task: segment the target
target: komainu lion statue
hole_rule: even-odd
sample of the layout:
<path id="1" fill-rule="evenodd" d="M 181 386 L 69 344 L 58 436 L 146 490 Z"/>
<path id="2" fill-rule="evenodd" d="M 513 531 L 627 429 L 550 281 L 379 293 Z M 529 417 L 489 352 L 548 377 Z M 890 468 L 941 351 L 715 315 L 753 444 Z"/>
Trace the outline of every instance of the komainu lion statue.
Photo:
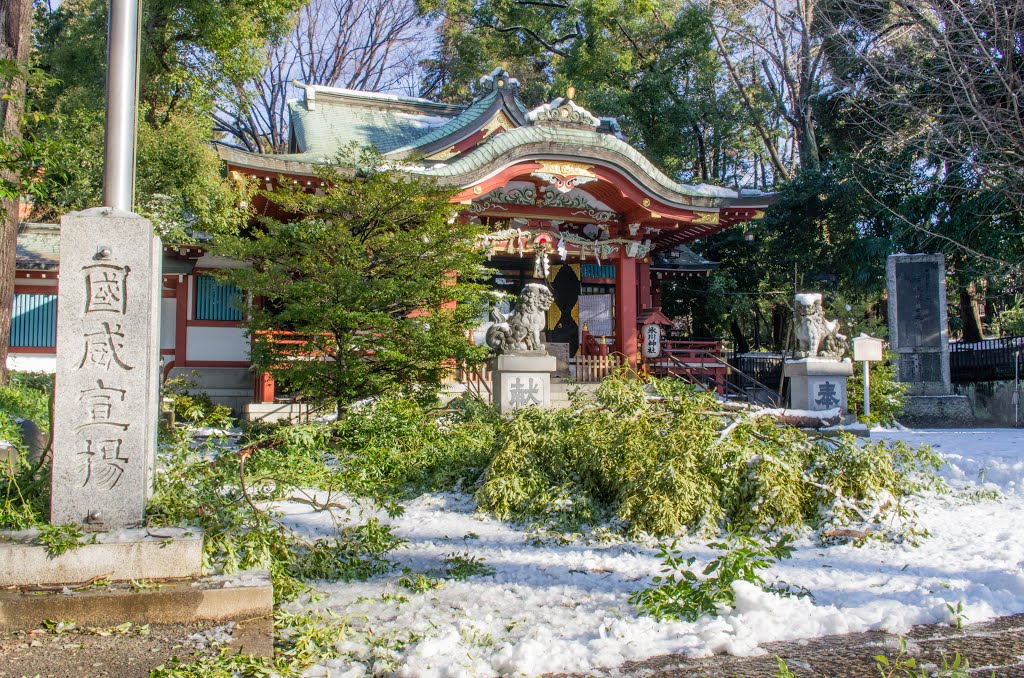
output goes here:
<path id="1" fill-rule="evenodd" d="M 532 283 L 525 285 L 516 302 L 513 312 L 507 318 L 495 308 L 491 312 L 491 317 L 495 324 L 488 329 L 485 343 L 499 353 L 507 353 L 515 351 L 542 351 L 544 346 L 540 343 L 540 333 L 546 325 L 546 314 L 554 299 L 552 293 L 543 285 Z"/>
<path id="2" fill-rule="evenodd" d="M 829 321 L 825 320 L 821 294 L 797 294 L 794 299 L 793 307 L 794 319 L 794 334 L 796 338 L 795 358 L 820 357 L 821 356 L 839 358 L 846 352 L 848 347 L 846 337 L 838 332 L 840 324 L 838 320 Z"/>

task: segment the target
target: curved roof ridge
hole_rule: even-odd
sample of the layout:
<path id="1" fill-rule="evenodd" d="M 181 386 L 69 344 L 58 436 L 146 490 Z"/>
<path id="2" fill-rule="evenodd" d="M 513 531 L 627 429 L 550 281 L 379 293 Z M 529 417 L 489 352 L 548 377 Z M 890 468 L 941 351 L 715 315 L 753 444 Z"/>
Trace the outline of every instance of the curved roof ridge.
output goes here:
<path id="1" fill-rule="evenodd" d="M 686 197 L 737 199 L 741 196 L 734 190 L 705 184 L 698 186 L 677 182 L 666 175 L 638 151 L 627 143 L 612 135 L 588 130 L 549 126 L 532 125 L 511 130 L 490 140 L 453 162 L 420 169 L 420 173 L 439 177 L 460 175 L 477 169 L 517 146 L 533 143 L 561 142 L 566 143 L 583 143 L 591 147 L 599 147 L 630 160 L 662 187 Z M 553 151 L 548 151 L 552 155 L 558 155 Z"/>

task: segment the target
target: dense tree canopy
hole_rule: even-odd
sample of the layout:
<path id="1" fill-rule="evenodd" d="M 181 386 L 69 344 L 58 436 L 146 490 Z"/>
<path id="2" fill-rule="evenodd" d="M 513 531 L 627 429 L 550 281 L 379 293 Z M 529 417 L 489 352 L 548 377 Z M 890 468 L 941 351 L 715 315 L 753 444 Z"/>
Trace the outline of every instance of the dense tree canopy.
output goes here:
<path id="1" fill-rule="evenodd" d="M 297 221 L 264 218 L 258 228 L 220 242 L 217 251 L 252 265 L 228 272 L 230 280 L 265 303 L 251 310 L 247 326 L 253 339 L 252 361 L 291 389 L 319 403 L 331 403 L 341 411 L 362 398 L 399 393 L 433 395 L 457 361 L 482 357 L 481 348 L 470 346 L 466 338 L 491 298 L 489 288 L 479 282 L 484 275 L 483 255 L 475 239 L 481 227 L 454 219 L 458 206 L 451 204 L 452 190 L 434 185 L 433 180 L 404 176 L 383 168 L 379 158 L 364 154 L 339 162 L 346 171 L 328 167 L 320 174 L 327 187 L 314 194 L 297 187 L 279 190 L 267 196 L 288 214 L 302 214 Z M 267 333 L 284 329 L 293 333 L 283 337 Z"/>

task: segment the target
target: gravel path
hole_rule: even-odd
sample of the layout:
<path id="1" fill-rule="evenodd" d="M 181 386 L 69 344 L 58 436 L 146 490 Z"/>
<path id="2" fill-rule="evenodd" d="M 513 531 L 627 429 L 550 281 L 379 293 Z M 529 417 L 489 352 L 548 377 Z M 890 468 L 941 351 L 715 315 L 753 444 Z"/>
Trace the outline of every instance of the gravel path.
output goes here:
<path id="1" fill-rule="evenodd" d="M 823 637 L 806 641 L 775 643 L 763 647 L 765 654 L 757 657 L 734 657 L 721 655 L 698 660 L 677 656 L 663 656 L 628 664 L 604 675 L 652 678 L 777 678 L 779 657 L 784 660 L 790 671 L 800 678 L 879 678 L 874 656 L 883 654 L 893 660 L 900 651 L 899 637 L 881 631 Z M 981 623 L 966 625 L 962 631 L 946 626 L 920 626 L 906 635 L 908 655 L 916 658 L 920 667 L 932 665 L 928 675 L 934 675 L 936 667 L 941 667 L 944 656 L 951 660 L 956 652 L 969 661 L 971 677 L 1024 678 L 1024 615 L 1016 615 Z"/>
<path id="2" fill-rule="evenodd" d="M 270 620 L 262 620 L 243 629 L 231 624 L 200 623 L 184 625 L 162 625 L 115 627 L 100 629 L 40 629 L 0 634 L 0 678 L 38 677 L 43 678 L 143 678 L 149 675 L 151 669 L 164 663 L 175 656 L 186 658 L 201 654 L 214 654 L 226 647 L 237 647 L 257 629 L 253 627 L 261 623 L 270 624 Z"/>
<path id="3" fill-rule="evenodd" d="M 249 631 L 223 625 L 197 624 L 151 626 L 144 632 L 138 628 L 102 630 L 107 636 L 88 629 L 19 631 L 0 635 L 0 678 L 21 678 L 25 676 L 48 678 L 145 678 L 152 669 L 174 656 L 187 657 L 241 644 Z M 664 656 L 626 665 L 604 675 L 643 678 L 777 678 L 777 657 L 783 658 L 791 672 L 800 678 L 878 678 L 874 657 L 882 653 L 893 659 L 899 651 L 899 638 L 888 633 L 872 632 L 825 637 L 806 641 L 770 644 L 764 648 L 765 654 L 758 657 L 717 656 L 698 660 L 677 656 Z M 1024 614 L 966 626 L 962 631 L 943 626 L 921 626 L 906 635 L 908 653 L 926 664 L 941 665 L 943 655 L 950 658 L 958 651 L 970 661 L 972 677 L 1024 678 Z"/>

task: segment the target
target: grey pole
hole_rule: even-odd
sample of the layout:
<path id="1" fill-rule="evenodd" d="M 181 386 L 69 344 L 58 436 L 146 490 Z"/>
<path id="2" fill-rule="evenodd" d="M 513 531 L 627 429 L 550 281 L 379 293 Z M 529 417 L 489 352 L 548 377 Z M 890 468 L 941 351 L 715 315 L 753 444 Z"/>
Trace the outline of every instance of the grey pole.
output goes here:
<path id="1" fill-rule="evenodd" d="M 870 418 L 870 391 L 869 368 L 869 363 L 866 359 L 863 363 L 863 398 L 864 414 L 866 418 Z"/>
<path id="2" fill-rule="evenodd" d="M 103 205 L 130 212 L 133 208 L 135 173 L 140 19 L 139 0 L 110 0 L 108 31 L 108 47 L 107 92 L 103 194 Z"/>

